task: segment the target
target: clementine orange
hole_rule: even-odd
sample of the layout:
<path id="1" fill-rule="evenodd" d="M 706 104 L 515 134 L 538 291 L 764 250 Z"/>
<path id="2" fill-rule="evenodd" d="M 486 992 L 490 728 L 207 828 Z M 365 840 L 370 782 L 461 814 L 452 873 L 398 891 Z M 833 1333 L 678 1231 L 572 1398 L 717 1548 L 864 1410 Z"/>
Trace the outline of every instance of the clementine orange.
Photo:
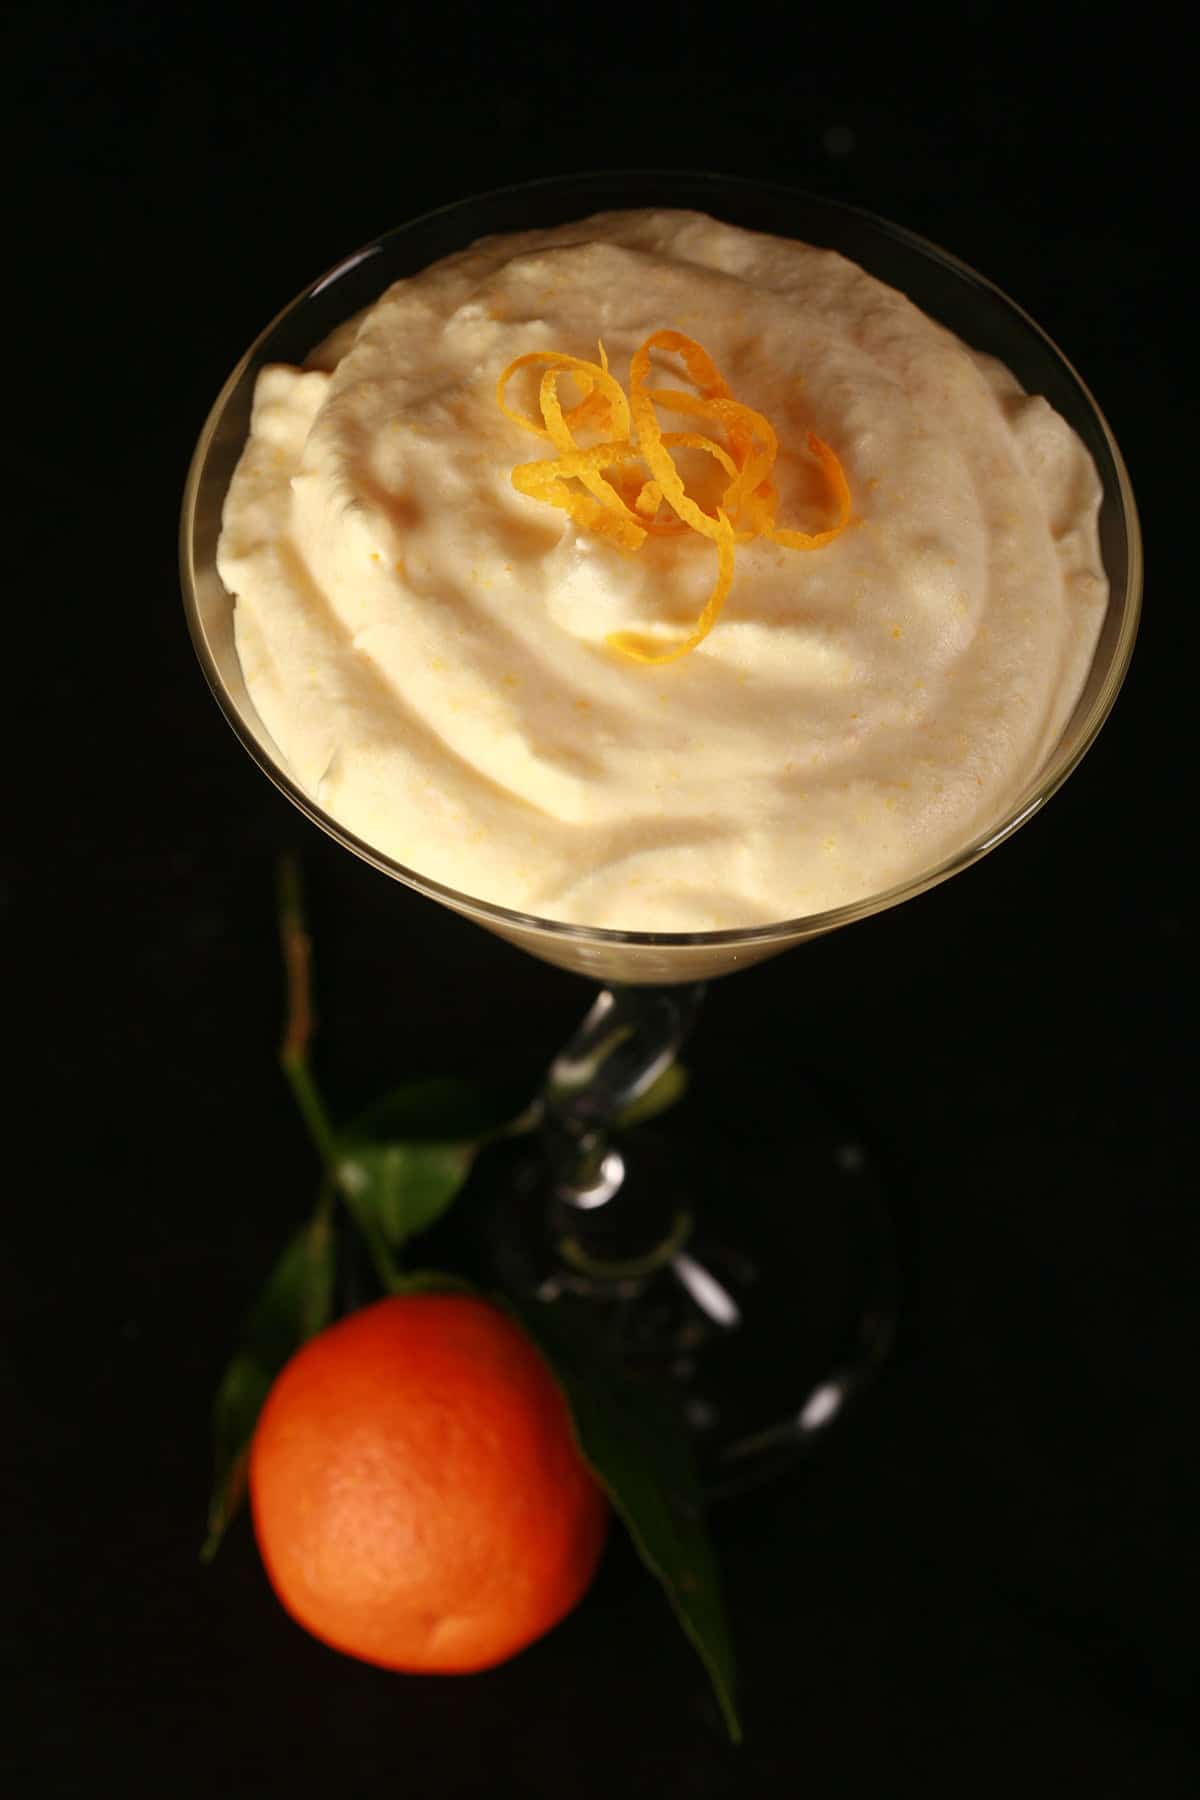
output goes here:
<path id="1" fill-rule="evenodd" d="M 411 1672 L 465 1673 L 496 1665 L 541 1636 L 574 1606 L 590 1584 L 604 1539 L 608 1509 L 604 1494 L 577 1451 L 565 1402 L 539 1351 L 501 1309 L 479 1299 L 446 1293 L 387 1298 L 346 1318 L 309 1341 L 282 1370 L 266 1400 L 251 1446 L 249 1484 L 256 1539 L 271 1583 L 284 1606 L 300 1624 L 329 1645 L 373 1664 Z"/>

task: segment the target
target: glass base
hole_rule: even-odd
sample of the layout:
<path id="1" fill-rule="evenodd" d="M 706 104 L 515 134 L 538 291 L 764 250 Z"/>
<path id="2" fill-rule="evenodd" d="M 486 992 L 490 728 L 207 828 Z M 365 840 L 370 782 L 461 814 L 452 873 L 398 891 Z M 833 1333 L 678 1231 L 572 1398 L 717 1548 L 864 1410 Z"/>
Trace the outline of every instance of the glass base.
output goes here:
<path id="1" fill-rule="evenodd" d="M 468 1257 L 483 1283 L 526 1299 L 572 1293 L 594 1306 L 604 1335 L 626 1364 L 675 1386 L 691 1430 L 705 1488 L 712 1499 L 741 1490 L 784 1470 L 822 1438 L 885 1361 L 893 1339 L 900 1291 L 885 1165 L 861 1134 L 843 1122 L 814 1090 L 792 1091 L 778 1137 L 754 1120 L 715 1117 L 707 1105 L 703 1122 L 676 1116 L 613 1138 L 620 1184 L 607 1198 L 585 1210 L 556 1201 L 546 1165 L 528 1141 L 497 1147 L 481 1159 L 469 1206 L 458 1211 L 458 1225 L 472 1234 Z"/>

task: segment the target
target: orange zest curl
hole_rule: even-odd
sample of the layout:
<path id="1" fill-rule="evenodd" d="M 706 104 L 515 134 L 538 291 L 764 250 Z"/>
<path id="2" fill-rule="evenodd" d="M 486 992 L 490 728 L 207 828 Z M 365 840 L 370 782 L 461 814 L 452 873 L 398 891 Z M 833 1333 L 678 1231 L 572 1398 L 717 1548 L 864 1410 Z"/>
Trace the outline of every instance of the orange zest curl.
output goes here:
<path id="1" fill-rule="evenodd" d="M 681 658 L 702 642 L 718 619 L 733 582 L 735 545 L 762 536 L 786 548 L 808 551 L 822 548 L 840 535 L 851 519 L 851 493 L 839 457 L 814 432 L 807 435 L 807 448 L 822 470 L 837 512 L 833 525 L 814 534 L 775 526 L 777 491 L 771 478 L 778 451 L 777 435 L 764 415 L 736 399 L 709 354 L 694 340 L 675 330 L 660 330 L 646 339 L 631 360 L 628 396 L 610 371 L 603 342 L 598 363 L 553 351 L 532 351 L 513 360 L 498 378 L 496 401 L 511 422 L 549 441 L 556 456 L 516 465 L 512 483 L 520 493 L 563 510 L 578 524 L 632 552 L 649 536 L 680 536 L 692 531 L 714 543 L 717 553 L 717 578 L 693 631 L 667 646 L 634 632 L 611 633 L 609 646 L 642 663 L 667 663 Z M 672 452 L 678 449 L 700 450 L 716 461 L 728 480 L 720 499 L 710 512 L 688 493 Z M 538 395 L 540 420 L 512 409 L 505 399 L 508 382 L 519 369 L 542 366 Z M 679 355 L 695 392 L 649 387 L 652 350 Z M 659 408 L 703 423 L 725 440 L 701 430 L 663 432 L 658 419 Z M 565 410 L 559 395 L 559 381 L 569 375 L 581 391 L 579 400 Z M 599 433 L 604 441 L 582 448 L 575 436 L 581 429 Z"/>

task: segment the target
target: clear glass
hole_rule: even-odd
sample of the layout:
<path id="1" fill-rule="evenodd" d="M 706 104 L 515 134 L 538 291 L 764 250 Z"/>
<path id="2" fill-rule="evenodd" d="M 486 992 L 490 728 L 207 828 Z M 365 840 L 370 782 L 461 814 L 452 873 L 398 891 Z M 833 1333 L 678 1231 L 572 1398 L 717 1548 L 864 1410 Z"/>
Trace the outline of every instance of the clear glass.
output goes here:
<path id="1" fill-rule="evenodd" d="M 657 1368 L 681 1385 L 711 1490 L 723 1491 L 769 1472 L 817 1437 L 878 1367 L 891 1341 L 897 1302 L 885 1184 L 868 1148 L 801 1095 L 789 1098 L 789 1149 L 752 1182 L 735 1171 L 736 1214 L 699 1218 L 693 1197 L 707 1150 L 687 1177 L 623 1146 L 618 1120 L 670 1064 L 696 1017 L 705 982 L 911 898 L 970 865 L 1030 819 L 1080 762 L 1113 705 L 1134 648 L 1143 566 L 1137 515 L 1124 463 L 1102 414 L 1068 360 L 1020 308 L 951 254 L 860 210 L 770 184 L 699 174 L 648 172 L 587 175 L 522 185 L 446 206 L 382 236 L 315 281 L 266 327 L 229 377 L 202 431 L 186 485 L 181 542 L 184 603 L 199 659 L 227 720 L 261 768 L 321 829 L 376 868 L 549 962 L 607 984 L 577 1034 L 553 1062 L 542 1094 L 543 1150 L 536 1166 L 516 1170 L 494 1220 L 491 1266 L 503 1282 L 548 1299 L 567 1291 L 602 1304 L 630 1360 Z M 484 235 L 568 222 L 603 209 L 683 205 L 747 227 L 837 250 L 897 289 L 973 347 L 1002 361 L 1029 392 L 1042 394 L 1087 445 L 1101 478 L 1100 541 L 1111 594 L 1092 666 L 1070 720 L 1039 774 L 983 834 L 903 883 L 832 911 L 739 930 L 656 934 L 595 929 L 529 916 L 443 886 L 356 837 L 297 786 L 248 697 L 235 651 L 232 602 L 215 569 L 224 498 L 248 431 L 254 384 L 264 363 L 297 362 L 392 283 Z"/>
<path id="2" fill-rule="evenodd" d="M 661 984 L 702 981 L 755 963 L 794 945 L 913 897 L 975 862 L 1035 814 L 1078 764 L 1100 729 L 1124 677 L 1136 634 L 1142 576 L 1140 533 L 1130 481 L 1112 433 L 1089 391 L 1061 352 L 1019 307 L 965 264 L 906 230 L 835 202 L 769 184 L 698 174 L 648 172 L 588 175 L 527 184 L 455 203 L 384 234 L 314 282 L 265 328 L 229 377 L 201 433 L 186 485 L 181 540 L 183 589 L 190 627 L 201 665 L 231 726 L 263 770 L 316 824 L 368 863 L 549 962 L 605 982 Z M 266 362 L 299 362 L 338 325 L 375 299 L 387 285 L 486 234 L 563 223 L 606 208 L 667 205 L 699 208 L 731 222 L 837 250 L 901 291 L 972 346 L 1005 362 L 1029 392 L 1042 394 L 1086 443 L 1102 479 L 1101 545 L 1110 586 L 1108 611 L 1088 680 L 1058 745 L 1035 780 L 989 828 L 952 855 L 896 886 L 833 910 L 764 926 L 700 933 L 636 933 L 590 928 L 532 917 L 449 888 L 392 859 L 339 824 L 295 783 L 246 693 L 234 645 L 232 601 L 219 580 L 215 559 L 225 493 L 247 434 L 255 379 Z"/>

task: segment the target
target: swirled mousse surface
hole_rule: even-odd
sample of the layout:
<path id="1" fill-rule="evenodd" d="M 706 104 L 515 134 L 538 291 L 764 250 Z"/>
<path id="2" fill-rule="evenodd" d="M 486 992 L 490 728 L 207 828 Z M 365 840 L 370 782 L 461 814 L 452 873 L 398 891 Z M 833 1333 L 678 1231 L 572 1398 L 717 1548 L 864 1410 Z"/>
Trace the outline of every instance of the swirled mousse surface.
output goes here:
<path id="1" fill-rule="evenodd" d="M 270 365 L 258 377 L 251 432 L 226 499 L 218 567 L 235 603 L 236 645 L 250 696 L 297 783 L 348 829 L 411 869 L 472 896 L 547 918 L 629 930 L 698 931 L 775 922 L 850 903 L 925 871 L 1001 818 L 1053 749 L 1083 684 L 1107 600 L 1096 530 L 1100 483 L 1084 447 L 1049 405 L 839 254 L 730 227 L 697 213 L 639 211 L 483 242 L 391 288 L 297 368 Z M 740 399 L 768 416 L 779 438 L 777 523 L 816 533 L 830 522 L 829 489 L 806 447 L 812 432 L 837 452 L 852 494 L 852 523 L 822 549 L 799 553 L 761 536 L 738 545 L 733 585 L 717 625 L 692 652 L 664 665 L 634 661 L 607 640 L 625 632 L 668 644 L 689 632 L 714 584 L 713 545 L 695 534 L 650 537 L 634 554 L 512 486 L 512 468 L 539 454 L 538 443 L 496 405 L 496 379 L 515 358 L 546 349 L 595 361 L 602 340 L 612 373 L 625 378 L 637 346 L 662 329 L 699 338 Z M 713 458 L 688 451 L 699 493 Z M 524 404 L 536 414 L 537 368 L 530 369 Z"/>

